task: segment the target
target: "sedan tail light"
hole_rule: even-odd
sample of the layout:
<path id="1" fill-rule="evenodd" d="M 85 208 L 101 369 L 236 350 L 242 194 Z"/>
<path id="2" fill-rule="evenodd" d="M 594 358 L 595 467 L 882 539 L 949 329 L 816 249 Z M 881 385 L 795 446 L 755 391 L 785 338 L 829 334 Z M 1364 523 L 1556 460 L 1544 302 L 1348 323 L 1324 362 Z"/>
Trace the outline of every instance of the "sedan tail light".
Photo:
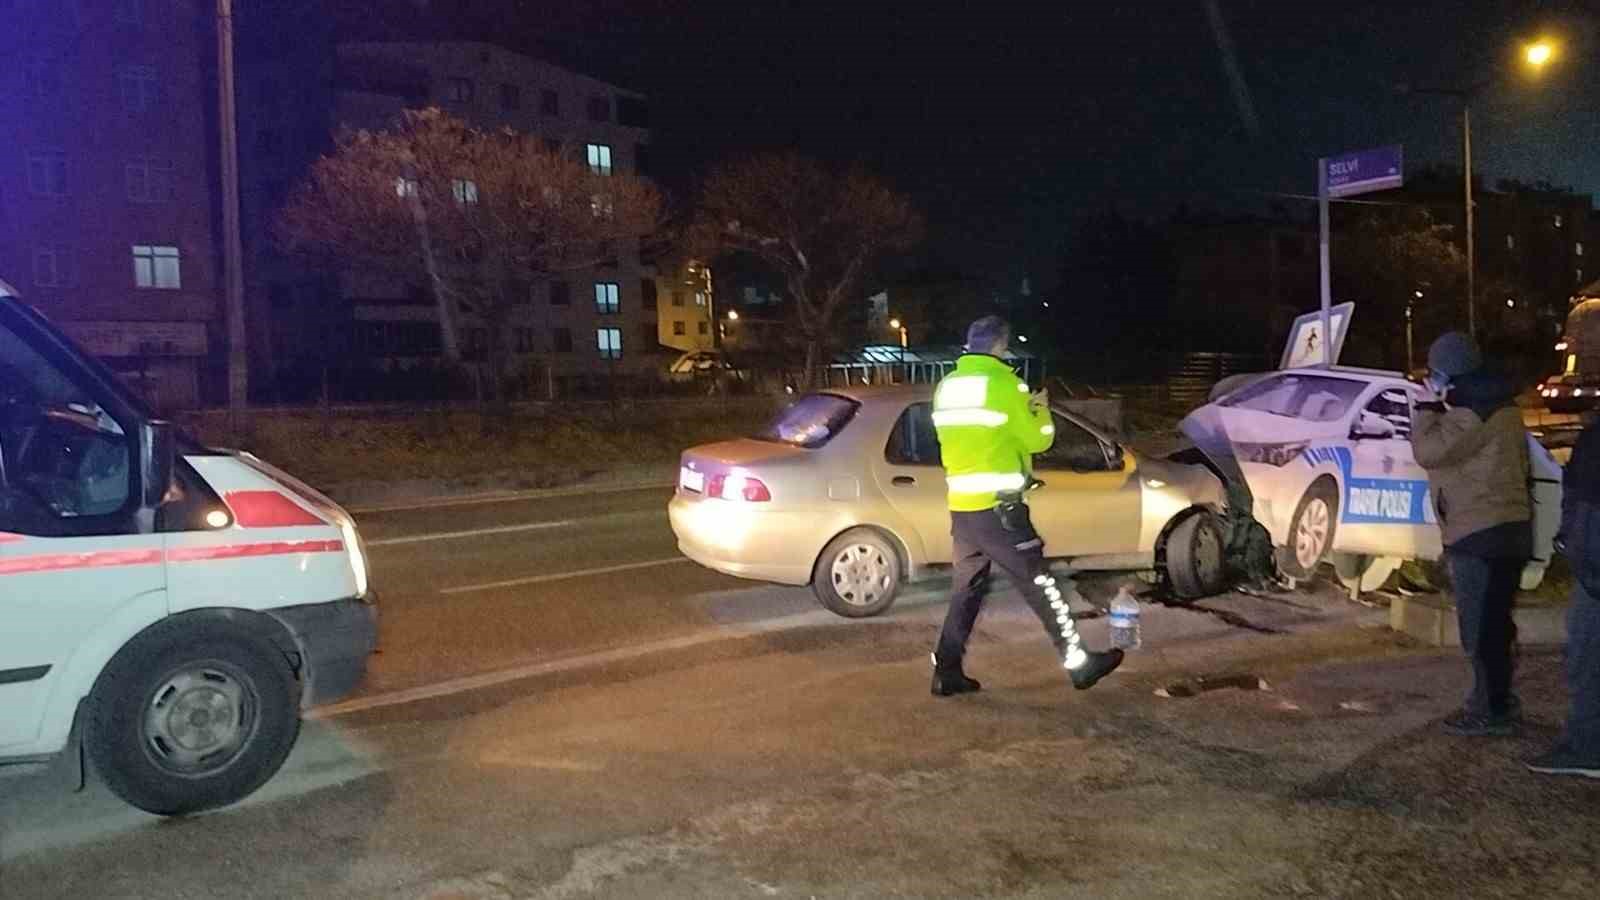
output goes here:
<path id="1" fill-rule="evenodd" d="M 750 476 L 735 474 L 730 475 L 718 474 L 708 478 L 706 486 L 706 495 L 726 500 L 733 500 L 749 502 L 767 502 L 772 500 L 770 491 L 762 481 Z"/>

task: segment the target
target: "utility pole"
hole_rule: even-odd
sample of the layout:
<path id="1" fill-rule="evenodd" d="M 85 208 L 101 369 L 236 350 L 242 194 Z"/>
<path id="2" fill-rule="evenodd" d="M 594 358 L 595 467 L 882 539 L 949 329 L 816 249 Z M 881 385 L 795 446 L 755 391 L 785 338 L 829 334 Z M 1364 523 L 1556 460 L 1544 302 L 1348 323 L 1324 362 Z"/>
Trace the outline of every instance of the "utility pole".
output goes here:
<path id="1" fill-rule="evenodd" d="M 232 0 L 217 0 L 217 30 L 219 77 L 219 115 L 221 135 L 220 169 L 223 198 L 223 227 L 226 312 L 227 316 L 229 405 L 238 427 L 237 419 L 248 404 L 248 365 L 243 288 L 237 138 L 237 115 L 235 97 Z"/>
<path id="2" fill-rule="evenodd" d="M 1470 110 L 1472 94 L 1463 95 L 1462 126 L 1463 130 L 1464 170 L 1466 272 L 1468 327 L 1468 334 L 1476 338 L 1475 289 L 1475 243 L 1473 183 Z"/>

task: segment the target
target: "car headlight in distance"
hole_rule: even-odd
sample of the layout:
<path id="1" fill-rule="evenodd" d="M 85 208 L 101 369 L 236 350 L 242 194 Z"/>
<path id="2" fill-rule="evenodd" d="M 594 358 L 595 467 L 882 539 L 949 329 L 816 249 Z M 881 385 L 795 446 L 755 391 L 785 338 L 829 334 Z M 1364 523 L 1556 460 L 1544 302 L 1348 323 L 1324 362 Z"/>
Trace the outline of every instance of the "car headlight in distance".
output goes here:
<path id="1" fill-rule="evenodd" d="M 1309 441 L 1258 443 L 1234 443 L 1236 456 L 1242 461 L 1269 465 L 1277 467 L 1285 466 L 1300 456 L 1309 445 Z"/>

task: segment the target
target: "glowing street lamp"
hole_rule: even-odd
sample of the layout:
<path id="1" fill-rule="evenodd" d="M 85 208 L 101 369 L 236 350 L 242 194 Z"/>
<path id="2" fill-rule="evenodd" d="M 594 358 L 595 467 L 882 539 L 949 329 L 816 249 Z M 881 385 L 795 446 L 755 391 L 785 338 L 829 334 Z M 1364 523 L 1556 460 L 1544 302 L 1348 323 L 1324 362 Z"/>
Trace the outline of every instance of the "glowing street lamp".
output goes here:
<path id="1" fill-rule="evenodd" d="M 1524 59 L 1528 64 L 1537 68 L 1545 65 L 1554 60 L 1556 53 L 1555 47 L 1550 41 L 1541 39 L 1525 46 Z"/>
<path id="2" fill-rule="evenodd" d="M 731 321 L 739 321 L 740 316 L 737 310 L 730 310 L 728 313 L 728 319 Z"/>

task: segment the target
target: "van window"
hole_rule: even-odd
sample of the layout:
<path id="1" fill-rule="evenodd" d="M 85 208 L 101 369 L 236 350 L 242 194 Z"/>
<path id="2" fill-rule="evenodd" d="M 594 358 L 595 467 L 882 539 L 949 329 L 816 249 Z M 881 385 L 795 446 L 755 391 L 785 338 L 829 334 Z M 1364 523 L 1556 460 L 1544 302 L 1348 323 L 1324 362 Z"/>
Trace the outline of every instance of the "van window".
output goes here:
<path id="1" fill-rule="evenodd" d="M 120 513 L 128 506 L 132 492 L 131 439 L 124 429 L 93 401 L 85 397 L 64 372 L 0 320 L 0 530 L 47 536 L 122 532 L 122 527 L 108 527 L 102 518 Z"/>

